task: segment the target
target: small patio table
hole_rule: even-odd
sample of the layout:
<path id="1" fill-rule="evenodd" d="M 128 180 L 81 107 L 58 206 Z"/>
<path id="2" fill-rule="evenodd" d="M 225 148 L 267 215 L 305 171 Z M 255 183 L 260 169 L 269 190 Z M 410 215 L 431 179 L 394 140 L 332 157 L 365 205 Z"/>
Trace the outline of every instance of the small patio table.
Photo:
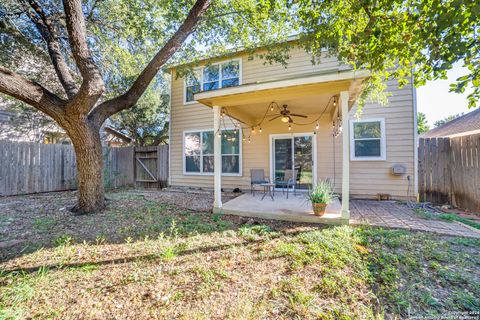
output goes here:
<path id="1" fill-rule="evenodd" d="M 263 200 L 267 195 L 271 197 L 272 201 L 274 201 L 275 185 L 275 183 L 263 183 L 259 185 L 263 187 L 263 195 L 261 200 Z"/>

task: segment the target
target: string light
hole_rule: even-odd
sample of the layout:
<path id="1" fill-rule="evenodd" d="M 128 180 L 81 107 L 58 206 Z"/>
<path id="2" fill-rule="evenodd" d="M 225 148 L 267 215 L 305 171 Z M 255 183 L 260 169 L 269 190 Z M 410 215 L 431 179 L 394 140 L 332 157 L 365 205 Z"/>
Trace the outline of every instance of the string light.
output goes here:
<path id="1" fill-rule="evenodd" d="M 242 141 L 246 141 L 251 142 L 250 135 L 255 134 L 256 129 L 257 125 L 259 133 L 262 133 L 263 130 L 261 126 L 264 122 L 268 114 L 268 110 L 273 111 L 275 110 L 275 106 L 280 110 L 279 105 L 275 102 L 271 102 L 269 106 L 266 110 L 262 119 L 259 123 L 254 124 L 253 126 L 249 126 L 243 127 L 241 122 L 236 123 L 229 115 L 226 108 L 222 108 L 221 113 L 221 117 L 220 122 L 225 125 L 225 117 L 229 117 L 230 121 L 234 127 L 233 132 L 236 136 L 238 130 L 240 130 L 242 134 Z M 302 126 L 311 125 L 315 122 L 315 129 L 314 134 L 317 134 L 317 130 L 319 129 L 319 120 L 323 115 L 327 109 L 333 99 L 333 107 L 337 106 L 338 99 L 337 96 L 331 96 L 325 107 L 323 111 L 318 118 L 310 122 L 306 123 L 296 123 L 289 117 L 281 114 L 280 120 L 285 123 L 288 123 L 288 130 L 291 131 L 292 129 L 292 124 Z M 337 137 L 342 131 L 342 127 L 339 124 L 339 115 L 337 114 L 338 119 L 332 123 L 332 130 Z M 251 128 L 250 134 L 247 138 L 243 135 L 244 131 L 249 129 L 247 128 Z M 230 138 L 230 137 L 226 140 L 231 141 L 235 141 L 237 137 Z M 222 133 L 219 129 L 218 137 L 222 137 Z M 226 133 L 223 137 L 227 138 Z"/>
<path id="2" fill-rule="evenodd" d="M 274 111 L 274 107 L 277 106 L 278 109 L 278 104 L 275 102 L 271 102 L 270 105 L 270 111 Z"/>

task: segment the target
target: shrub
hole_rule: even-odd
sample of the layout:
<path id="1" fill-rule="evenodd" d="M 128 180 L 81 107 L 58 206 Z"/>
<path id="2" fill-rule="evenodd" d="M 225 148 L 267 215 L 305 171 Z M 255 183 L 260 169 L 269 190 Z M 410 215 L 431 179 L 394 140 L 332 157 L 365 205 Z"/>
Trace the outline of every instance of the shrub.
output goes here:
<path id="1" fill-rule="evenodd" d="M 333 199 L 333 189 L 331 184 L 329 181 L 321 180 L 323 181 L 319 181 L 313 190 L 311 190 L 308 197 L 311 202 L 314 203 L 322 203 L 329 204 Z"/>

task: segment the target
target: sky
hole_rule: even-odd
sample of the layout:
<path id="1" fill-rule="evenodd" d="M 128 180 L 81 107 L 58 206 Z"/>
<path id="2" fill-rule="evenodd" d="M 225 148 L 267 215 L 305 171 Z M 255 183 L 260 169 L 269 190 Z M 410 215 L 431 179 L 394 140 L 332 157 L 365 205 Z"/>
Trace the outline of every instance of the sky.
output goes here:
<path id="1" fill-rule="evenodd" d="M 435 121 L 443 119 L 451 115 L 458 114 L 463 112 L 466 113 L 473 110 L 468 108 L 468 100 L 467 102 L 468 89 L 465 93 L 461 94 L 449 92 L 449 85 L 454 82 L 459 77 L 467 74 L 467 70 L 462 67 L 462 63 L 461 62 L 454 64 L 453 68 L 447 73 L 448 79 L 446 80 L 442 80 L 430 81 L 424 86 L 417 88 L 417 111 L 425 113 L 429 125 L 432 128 Z"/>

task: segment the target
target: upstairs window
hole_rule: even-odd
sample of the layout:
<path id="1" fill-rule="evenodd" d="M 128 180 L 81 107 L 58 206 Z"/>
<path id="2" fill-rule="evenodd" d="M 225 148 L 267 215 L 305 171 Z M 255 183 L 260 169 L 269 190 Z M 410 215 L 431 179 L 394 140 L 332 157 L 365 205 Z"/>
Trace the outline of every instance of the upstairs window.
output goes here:
<path id="1" fill-rule="evenodd" d="M 203 91 L 208 91 L 218 89 L 220 86 L 220 80 L 219 82 L 220 76 L 220 65 L 210 65 L 212 66 L 208 66 L 203 69 Z"/>
<path id="2" fill-rule="evenodd" d="M 185 103 L 190 103 L 194 102 L 194 94 L 203 91 L 207 91 L 241 85 L 241 74 L 240 59 L 236 59 L 231 61 L 212 64 L 195 70 L 193 74 L 188 75 L 185 80 Z"/>
<path id="3" fill-rule="evenodd" d="M 224 88 L 228 87 L 237 86 L 239 85 L 240 75 L 240 71 L 239 60 L 236 60 L 232 61 L 221 64 L 222 78 L 221 87 Z"/>
<path id="4" fill-rule="evenodd" d="M 194 95 L 196 93 L 200 92 L 201 86 L 201 74 L 200 70 L 196 69 L 193 73 L 189 74 L 186 76 L 185 85 L 185 99 L 188 103 L 188 101 L 193 101 Z"/>
<path id="5" fill-rule="evenodd" d="M 386 150 L 385 127 L 384 119 L 366 119 L 364 120 L 351 120 L 350 125 L 351 145 L 350 149 L 351 155 L 351 160 L 386 160 Z"/>

